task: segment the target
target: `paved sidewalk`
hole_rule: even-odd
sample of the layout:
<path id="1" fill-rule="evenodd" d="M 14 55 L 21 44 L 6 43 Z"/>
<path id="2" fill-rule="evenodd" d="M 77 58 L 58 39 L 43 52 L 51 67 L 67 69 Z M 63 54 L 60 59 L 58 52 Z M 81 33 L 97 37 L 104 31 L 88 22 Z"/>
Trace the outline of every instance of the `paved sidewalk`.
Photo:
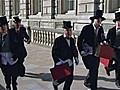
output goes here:
<path id="1" fill-rule="evenodd" d="M 42 46 L 31 44 L 27 45 L 26 46 L 28 51 L 28 55 L 24 64 L 25 64 L 26 68 L 26 76 L 24 77 L 19 77 L 18 80 L 18 90 L 53 90 L 52 83 L 52 81 L 49 69 L 53 67 L 53 63 L 51 55 L 51 48 L 50 48 L 43 46 Z M 112 72 L 110 77 L 107 76 L 103 67 L 103 65 L 100 65 L 99 74 L 98 87 L 100 88 L 97 90 L 120 90 L 120 89 L 115 86 L 114 81 L 114 72 Z M 87 73 L 87 70 L 85 69 L 83 64 L 82 64 L 82 60 L 80 60 L 81 62 L 78 66 L 75 66 L 75 75 L 74 80 L 72 85 L 71 90 L 87 90 L 83 85 L 83 81 Z M 3 80 L 3 76 L 0 70 L 0 90 L 6 90 L 4 89 L 5 85 Z M 59 86 L 59 90 L 62 90 L 63 83 Z"/>

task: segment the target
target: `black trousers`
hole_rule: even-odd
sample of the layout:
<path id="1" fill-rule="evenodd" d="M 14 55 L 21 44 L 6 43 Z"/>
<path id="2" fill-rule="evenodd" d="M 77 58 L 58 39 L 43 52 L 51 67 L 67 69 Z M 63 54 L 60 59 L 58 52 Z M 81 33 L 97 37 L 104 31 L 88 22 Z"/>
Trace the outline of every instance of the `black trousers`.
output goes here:
<path id="1" fill-rule="evenodd" d="M 19 75 L 18 74 L 18 69 L 19 69 L 17 64 L 13 64 L 15 65 L 3 65 L 2 64 L 1 69 L 4 76 L 4 79 L 6 84 L 6 88 L 10 88 L 11 86 L 12 83 L 13 90 L 17 90 L 17 86 L 16 88 L 17 84 L 17 79 Z"/>
<path id="2" fill-rule="evenodd" d="M 59 85 L 64 82 L 64 85 L 63 90 L 70 90 L 71 84 L 72 86 L 73 78 L 73 69 L 74 71 L 73 66 L 70 67 L 71 73 L 72 74 L 64 78 L 60 79 L 57 81 L 59 84 Z M 54 90 L 58 90 L 58 85 L 54 85 L 53 83 Z"/>
<path id="3" fill-rule="evenodd" d="M 115 70 L 116 77 L 117 78 L 115 79 L 120 81 L 120 49 L 115 49 L 115 56 L 116 57 L 112 58 L 112 61 L 111 59 L 108 67 L 112 68 L 110 69 L 112 70 L 110 71 Z M 113 65 L 113 60 L 115 63 Z"/>
<path id="4" fill-rule="evenodd" d="M 97 86 L 98 74 L 99 62 L 100 62 L 99 58 L 92 55 L 88 55 L 88 56 L 83 57 L 83 62 L 87 70 L 88 69 L 89 70 L 88 75 L 87 75 L 85 80 L 91 84 L 90 85 L 91 90 L 97 90 Z M 87 80 L 88 80 L 89 81 L 87 81 Z"/>

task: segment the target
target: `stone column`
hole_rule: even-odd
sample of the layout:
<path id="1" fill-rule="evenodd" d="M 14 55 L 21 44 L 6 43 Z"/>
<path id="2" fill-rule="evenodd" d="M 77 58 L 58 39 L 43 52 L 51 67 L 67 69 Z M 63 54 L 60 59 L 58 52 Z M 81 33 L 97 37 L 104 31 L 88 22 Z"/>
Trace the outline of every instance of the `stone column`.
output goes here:
<path id="1" fill-rule="evenodd" d="M 6 15 L 5 14 L 5 0 L 0 0 L 0 16 Z"/>

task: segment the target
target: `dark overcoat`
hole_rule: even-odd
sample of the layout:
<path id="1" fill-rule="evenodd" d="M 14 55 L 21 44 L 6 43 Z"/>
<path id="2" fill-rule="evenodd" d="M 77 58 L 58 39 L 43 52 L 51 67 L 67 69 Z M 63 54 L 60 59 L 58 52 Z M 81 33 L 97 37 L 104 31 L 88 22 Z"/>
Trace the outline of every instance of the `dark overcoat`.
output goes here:
<path id="1" fill-rule="evenodd" d="M 52 56 L 55 63 L 59 62 L 59 58 L 63 60 L 64 61 L 67 59 L 71 59 L 73 63 L 73 57 L 77 57 L 78 55 L 78 53 L 76 48 L 75 43 L 73 38 L 70 38 L 70 47 L 68 44 L 66 40 L 63 36 L 63 35 L 55 39 L 54 46 L 53 44 L 52 51 Z"/>
<path id="2" fill-rule="evenodd" d="M 26 31 L 26 28 L 24 27 L 20 27 L 20 28 L 19 32 L 16 32 L 15 28 L 10 29 L 9 33 L 10 39 L 10 48 L 12 53 L 15 54 L 16 57 L 21 58 L 25 58 L 27 56 L 27 52 L 25 47 L 24 44 L 24 39 L 30 40 L 29 39 L 29 37 Z"/>
<path id="3" fill-rule="evenodd" d="M 107 40 L 109 43 L 111 47 L 115 46 L 116 41 L 115 43 L 116 39 L 116 27 L 112 27 L 114 28 L 109 29 L 107 36 Z"/>
<path id="4" fill-rule="evenodd" d="M 84 43 L 82 42 L 86 43 L 92 47 L 93 49 L 94 50 L 96 49 L 94 49 L 95 47 L 96 43 L 95 40 L 97 40 L 97 43 L 103 42 L 105 39 L 103 28 L 101 25 L 100 28 L 99 28 L 97 37 L 95 37 L 95 35 L 94 28 L 92 24 L 90 24 L 85 26 L 84 26 L 81 32 L 79 38 L 78 36 L 78 40 L 77 45 L 80 52 L 83 51 L 82 43 Z M 93 55 L 95 52 L 95 51 L 92 52 L 94 52 Z"/>
<path id="5" fill-rule="evenodd" d="M 73 57 L 78 57 L 78 52 L 76 48 L 75 43 L 73 38 L 70 38 L 70 46 L 69 46 L 67 41 L 66 40 L 62 34 L 61 37 L 60 35 L 57 39 L 56 37 L 54 44 L 52 48 L 52 55 L 54 62 L 55 66 L 56 64 L 56 63 L 60 61 L 59 58 L 63 60 L 63 61 L 67 61 L 65 60 L 70 59 L 73 63 Z M 66 90 L 70 90 L 70 87 L 73 81 L 73 74 L 74 68 L 74 64 L 71 64 L 73 65 L 69 67 L 71 71 L 71 74 L 68 76 L 59 80 L 58 81 L 59 84 L 63 83 L 65 81 L 64 85 L 64 89 Z"/>

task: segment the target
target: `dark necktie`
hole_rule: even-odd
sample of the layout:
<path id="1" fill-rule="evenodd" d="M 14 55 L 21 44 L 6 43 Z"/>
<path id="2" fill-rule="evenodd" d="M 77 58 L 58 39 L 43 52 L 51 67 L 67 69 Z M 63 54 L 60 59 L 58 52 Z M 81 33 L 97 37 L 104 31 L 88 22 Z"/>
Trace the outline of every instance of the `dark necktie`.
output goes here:
<path id="1" fill-rule="evenodd" d="M 3 35 L 2 36 L 2 41 L 5 41 L 7 34 Z"/>
<path id="2" fill-rule="evenodd" d="M 2 35 L 2 46 L 4 46 L 7 34 L 3 34 L 5 35 Z"/>

